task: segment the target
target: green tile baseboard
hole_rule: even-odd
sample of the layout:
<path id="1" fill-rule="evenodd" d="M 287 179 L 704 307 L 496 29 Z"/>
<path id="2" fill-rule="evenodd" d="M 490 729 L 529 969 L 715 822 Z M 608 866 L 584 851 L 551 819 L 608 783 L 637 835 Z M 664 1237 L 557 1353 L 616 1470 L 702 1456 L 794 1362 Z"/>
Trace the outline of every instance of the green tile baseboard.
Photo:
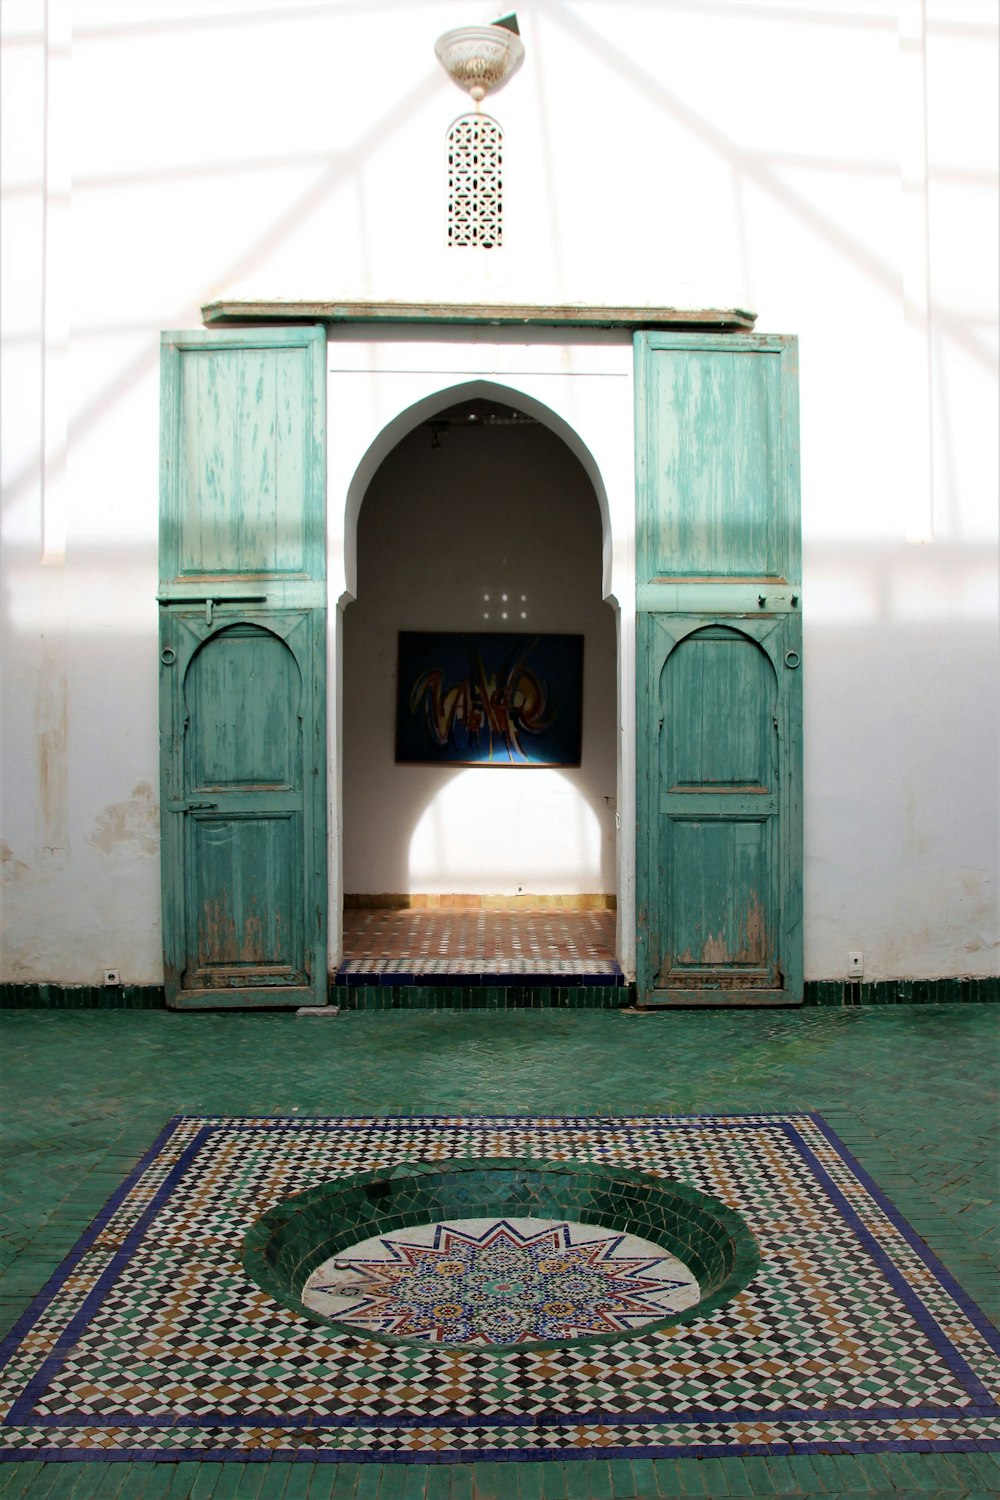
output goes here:
<path id="1" fill-rule="evenodd" d="M 635 985 L 490 985 L 408 984 L 334 985 L 329 990 L 329 1003 L 344 1009 L 393 1010 L 449 1009 L 458 1010 L 560 1009 L 617 1009 L 635 1005 Z"/>
<path id="2" fill-rule="evenodd" d="M 115 986 L 93 985 L 74 985 L 51 982 L 2 982 L 0 986 L 0 1009 L 73 1009 L 156 1010 L 167 1008 L 163 985 L 147 984 L 126 984 Z"/>
<path id="3" fill-rule="evenodd" d="M 328 1003 L 343 1009 L 412 1010 L 441 1009 L 468 1010 L 492 1010 L 558 1008 L 616 1009 L 635 1004 L 635 985 L 509 985 L 487 986 L 434 984 L 424 985 L 330 985 Z M 50 983 L 4 983 L 0 985 L 0 1009 L 131 1009 L 154 1010 L 167 1008 L 162 985 L 79 986 Z M 220 1008 L 232 1009 L 231 996 L 220 992 Z"/>
<path id="4" fill-rule="evenodd" d="M 442 984 L 414 985 L 330 985 L 329 1003 L 345 1009 L 409 1010 L 428 1009 L 489 1010 L 556 1008 L 618 1009 L 636 1004 L 635 984 L 612 986 L 535 985 L 465 986 Z M 804 1006 L 837 1007 L 1000 1002 L 1000 976 L 956 977 L 933 979 L 899 979 L 879 981 L 810 980 L 805 983 Z M 137 984 L 116 986 L 7 982 L 0 984 L 0 1009 L 105 1009 L 156 1010 L 165 1008 L 164 989 L 158 984 Z"/>
<path id="5" fill-rule="evenodd" d="M 805 981 L 804 1005 L 834 1006 L 984 1003 L 1000 1001 L 1000 976 L 958 976 L 933 979 L 912 978 L 877 981 L 817 980 Z"/>

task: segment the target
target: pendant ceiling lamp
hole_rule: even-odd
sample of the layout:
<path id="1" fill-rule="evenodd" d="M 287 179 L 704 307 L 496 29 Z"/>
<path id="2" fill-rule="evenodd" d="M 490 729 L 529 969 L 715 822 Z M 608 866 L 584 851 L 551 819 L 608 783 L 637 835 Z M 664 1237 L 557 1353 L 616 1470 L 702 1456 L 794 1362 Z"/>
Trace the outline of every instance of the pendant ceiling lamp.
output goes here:
<path id="1" fill-rule="evenodd" d="M 435 45 L 435 52 L 446 71 L 456 84 L 467 92 L 477 104 L 487 95 L 500 89 L 520 67 L 524 57 L 524 47 L 518 33 L 516 16 L 510 15 L 491 25 L 461 27 L 449 31 L 440 37 Z"/>

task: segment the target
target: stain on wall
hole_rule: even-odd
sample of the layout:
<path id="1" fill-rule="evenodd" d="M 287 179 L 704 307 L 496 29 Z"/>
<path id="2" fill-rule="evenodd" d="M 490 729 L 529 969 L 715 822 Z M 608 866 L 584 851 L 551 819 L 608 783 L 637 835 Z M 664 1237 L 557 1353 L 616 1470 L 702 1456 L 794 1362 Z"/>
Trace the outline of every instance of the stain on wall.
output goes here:
<path id="1" fill-rule="evenodd" d="M 25 862 L 17 858 L 14 852 L 6 841 L 0 839 L 0 886 L 6 886 L 22 878 L 28 872 L 28 867 Z"/>
<path id="2" fill-rule="evenodd" d="M 69 854 L 68 817 L 68 728 L 67 682 L 63 661 L 48 647 L 43 655 L 35 708 L 36 751 L 39 794 L 38 809 L 39 863 L 42 867 L 60 868 Z"/>
<path id="3" fill-rule="evenodd" d="M 138 782 L 127 799 L 108 805 L 98 814 L 94 828 L 87 840 L 106 854 L 128 853 L 157 854 L 159 847 L 159 808 L 150 782 Z"/>

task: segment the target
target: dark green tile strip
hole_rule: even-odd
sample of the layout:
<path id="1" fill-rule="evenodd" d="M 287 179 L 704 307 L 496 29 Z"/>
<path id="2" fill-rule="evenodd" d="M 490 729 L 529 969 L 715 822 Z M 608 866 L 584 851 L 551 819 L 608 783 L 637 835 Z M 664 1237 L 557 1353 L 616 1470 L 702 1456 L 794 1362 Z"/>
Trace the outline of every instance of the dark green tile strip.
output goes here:
<path id="1" fill-rule="evenodd" d="M 1000 976 L 928 979 L 902 979 L 878 981 L 812 980 L 805 983 L 804 1004 L 808 1006 L 846 1006 L 975 1003 L 1000 1003 Z"/>
<path id="2" fill-rule="evenodd" d="M 343 1009 L 376 1010 L 408 1010 L 441 1009 L 469 1011 L 478 1010 L 571 1009 L 617 1009 L 635 1004 L 635 985 L 455 985 L 430 983 L 426 985 L 332 985 L 329 994 L 330 1003 Z"/>
<path id="3" fill-rule="evenodd" d="M 540 986 L 459 986 L 433 984 L 425 985 L 330 985 L 329 1004 L 351 1010 L 451 1010 L 616 1009 L 636 1003 L 634 985 Z M 117 987 L 8 983 L 0 985 L 0 1009 L 47 1009 L 154 1010 L 166 1008 L 163 987 L 152 985 L 129 985 Z M 220 993 L 219 1008 L 232 1008 L 232 997 Z"/>
<path id="4" fill-rule="evenodd" d="M 636 1005 L 635 985 L 526 985 L 468 986 L 442 984 L 414 985 L 330 985 L 328 1003 L 346 1010 L 439 1010 L 614 1009 Z M 1000 975 L 995 976 L 853 982 L 842 980 L 812 980 L 805 983 L 804 1006 L 847 1007 L 880 1005 L 961 1004 L 1000 1003 Z M 0 1009 L 48 1009 L 159 1010 L 165 1008 L 164 990 L 158 985 L 97 986 L 10 982 L 0 984 Z"/>
<path id="5" fill-rule="evenodd" d="M 68 985 L 57 983 L 23 983 L 7 982 L 0 984 L 0 1009 L 42 1009 L 161 1010 L 165 1008 L 164 988 L 160 985 L 142 984 L 112 986 L 94 985 Z"/>

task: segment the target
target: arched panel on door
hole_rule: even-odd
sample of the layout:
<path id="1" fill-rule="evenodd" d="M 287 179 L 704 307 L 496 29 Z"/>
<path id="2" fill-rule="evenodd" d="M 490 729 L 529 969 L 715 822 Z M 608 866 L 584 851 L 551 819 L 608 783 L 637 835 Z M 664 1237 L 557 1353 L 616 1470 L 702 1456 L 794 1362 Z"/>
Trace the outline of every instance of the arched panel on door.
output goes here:
<path id="1" fill-rule="evenodd" d="M 664 661 L 659 681 L 658 937 L 654 981 L 655 988 L 779 988 L 782 980 L 775 946 L 778 831 L 778 753 L 777 684 L 773 666 L 758 641 L 727 625 L 710 625 L 683 637 Z"/>
<path id="2" fill-rule="evenodd" d="M 302 921 L 303 817 L 302 678 L 289 644 L 258 624 L 241 622 L 211 635 L 194 654 L 184 680 L 184 790 L 193 807 L 185 821 L 187 939 L 183 983 L 185 988 L 305 984 L 308 968 Z M 215 805 L 198 809 L 197 801 L 204 797 Z"/>
<path id="3" fill-rule="evenodd" d="M 669 654 L 660 675 L 660 705 L 669 731 L 662 738 L 661 766 L 662 784 L 673 790 L 709 792 L 715 790 L 774 790 L 776 680 L 773 666 L 759 643 L 732 626 L 718 624 L 699 629 L 684 637 Z"/>
<path id="4" fill-rule="evenodd" d="M 273 632 L 256 624 L 245 622 L 221 629 L 200 647 L 190 663 L 185 680 L 184 696 L 187 725 L 185 779 L 187 791 L 252 787 L 292 788 L 301 785 L 301 673 L 289 645 Z"/>

